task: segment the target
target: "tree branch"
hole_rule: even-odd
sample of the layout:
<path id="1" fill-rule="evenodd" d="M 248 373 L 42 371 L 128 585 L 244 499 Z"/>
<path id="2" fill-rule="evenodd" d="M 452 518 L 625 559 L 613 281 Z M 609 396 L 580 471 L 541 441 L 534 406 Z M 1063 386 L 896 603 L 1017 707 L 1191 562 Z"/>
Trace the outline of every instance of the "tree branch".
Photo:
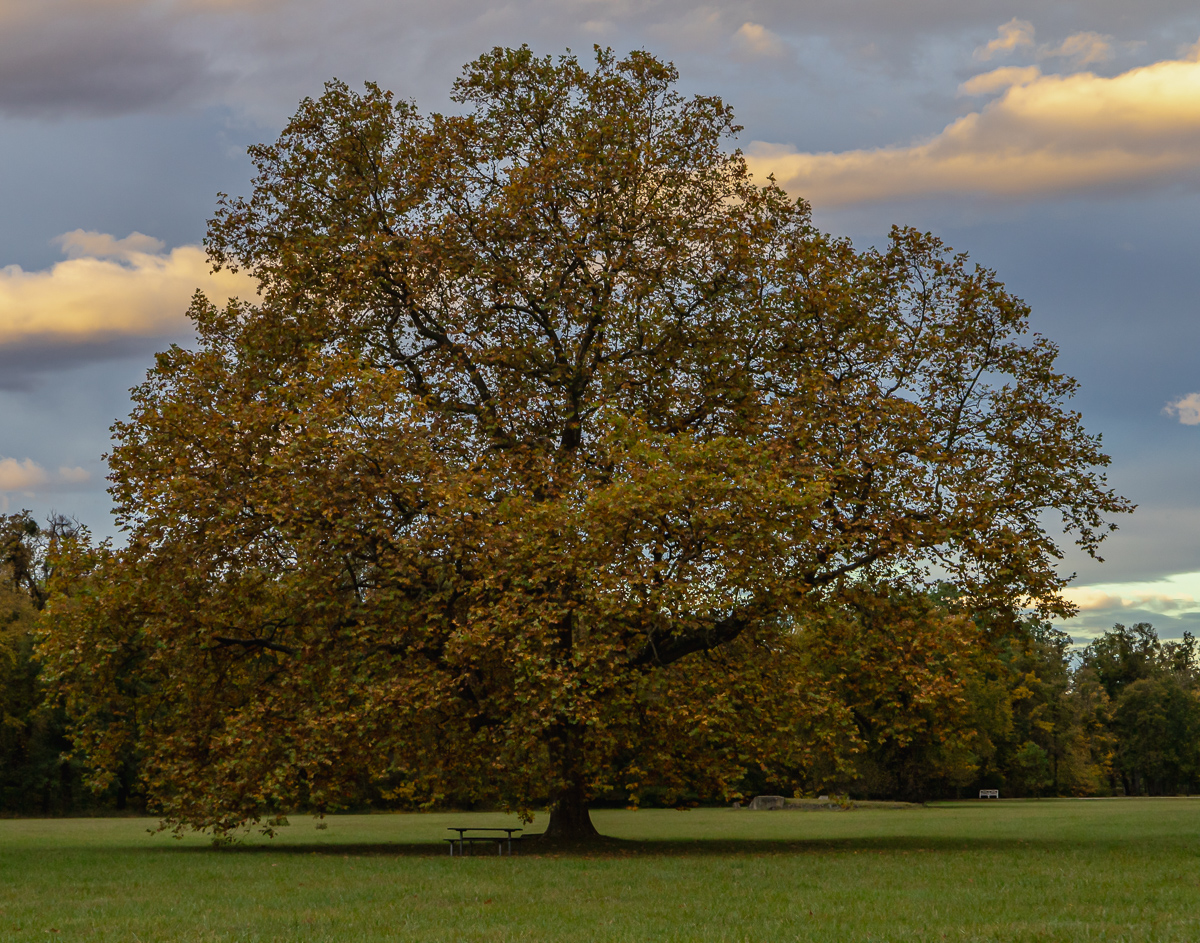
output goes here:
<path id="1" fill-rule="evenodd" d="M 683 634 L 656 636 L 653 630 L 649 632 L 646 642 L 628 663 L 633 667 L 652 666 L 664 667 L 692 653 L 708 651 L 734 640 L 750 625 L 751 619 L 743 614 L 735 614 L 713 623 L 702 631 Z"/>
<path id="2" fill-rule="evenodd" d="M 248 649 L 263 649 L 291 655 L 298 655 L 298 648 L 281 644 L 262 639 L 239 639 L 220 636 L 213 636 L 212 641 L 216 642 L 219 647 L 236 646 L 241 646 Z"/>

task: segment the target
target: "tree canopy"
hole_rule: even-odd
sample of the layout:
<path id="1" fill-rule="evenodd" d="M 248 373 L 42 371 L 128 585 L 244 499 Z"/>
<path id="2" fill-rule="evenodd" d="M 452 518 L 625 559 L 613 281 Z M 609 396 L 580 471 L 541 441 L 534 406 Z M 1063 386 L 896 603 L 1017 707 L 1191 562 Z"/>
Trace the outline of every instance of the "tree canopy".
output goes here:
<path id="1" fill-rule="evenodd" d="M 1106 457 L 1067 404 L 1076 384 L 1055 368 L 1056 346 L 1028 330 L 1028 309 L 994 277 L 927 234 L 895 228 L 885 248 L 860 250 L 815 228 L 808 205 L 751 176 L 729 141 L 739 129 L 720 99 L 678 93 L 674 68 L 648 55 L 540 58 L 525 49 L 497 49 L 467 66 L 453 88 L 458 114 L 427 114 L 370 84 L 361 94 L 336 81 L 299 109 L 276 143 L 250 149 L 259 173 L 248 199 L 222 198 L 206 242 L 214 265 L 249 270 L 262 286 L 256 303 L 195 301 L 196 347 L 163 352 L 115 433 L 110 476 L 127 546 L 74 549 L 60 572 L 44 649 L 77 721 L 76 736 L 104 779 L 131 749 L 143 753 L 147 793 L 169 820 L 221 831 L 296 804 L 327 810 L 367 787 L 392 802 L 487 801 L 522 810 L 549 803 L 552 834 L 586 835 L 595 796 L 733 792 L 749 768 L 788 782 L 817 762 L 836 765 L 854 743 L 852 718 L 835 682 L 811 671 L 804 640 L 848 617 L 868 631 L 887 631 L 852 613 L 921 598 L 940 579 L 954 582 L 960 608 L 1068 613 L 1048 511 L 1092 554 L 1124 502 L 1104 484 Z M 964 636 L 958 615 L 921 603 L 909 613 L 918 634 Z"/>

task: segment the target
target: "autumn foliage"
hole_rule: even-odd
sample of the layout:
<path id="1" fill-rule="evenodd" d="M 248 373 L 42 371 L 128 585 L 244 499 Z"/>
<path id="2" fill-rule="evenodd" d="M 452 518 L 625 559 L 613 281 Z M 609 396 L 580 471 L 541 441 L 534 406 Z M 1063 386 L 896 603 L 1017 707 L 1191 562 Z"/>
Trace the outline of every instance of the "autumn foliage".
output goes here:
<path id="1" fill-rule="evenodd" d="M 814 228 L 807 205 L 750 176 L 728 142 L 738 129 L 722 101 L 678 94 L 674 69 L 648 55 L 541 58 L 500 48 L 469 65 L 453 89 L 460 113 L 427 115 L 371 85 L 359 95 L 338 82 L 304 103 L 276 143 L 251 149 L 260 174 L 248 199 L 223 199 L 206 241 L 214 265 L 249 270 L 262 284 L 257 303 L 194 301 L 196 347 L 163 352 L 115 433 L 111 484 L 128 545 L 77 549 L 60 570 L 45 651 L 101 783 L 136 749 L 151 801 L 172 822 L 226 830 L 284 808 L 331 809 L 366 791 L 393 803 L 488 802 L 523 811 L 549 803 L 553 835 L 588 834 L 587 804 L 598 796 L 734 795 L 749 770 L 794 785 L 818 768 L 836 772 L 861 745 L 844 676 L 815 668 L 820 647 L 898 667 L 854 696 L 955 712 L 957 697 L 921 665 L 976 642 L 964 611 L 1067 612 L 1047 510 L 1090 552 L 1124 505 L 1096 471 L 1108 461 L 1066 405 L 1075 383 L 1055 370 L 1055 346 L 1027 330 L 1027 308 L 994 278 L 930 236 L 898 228 L 882 250 L 859 250 Z M 956 585 L 955 603 L 930 608 L 928 590 L 942 579 Z M 887 633 L 903 623 L 913 645 L 889 648 Z M 911 720 L 879 713 L 898 732 Z"/>

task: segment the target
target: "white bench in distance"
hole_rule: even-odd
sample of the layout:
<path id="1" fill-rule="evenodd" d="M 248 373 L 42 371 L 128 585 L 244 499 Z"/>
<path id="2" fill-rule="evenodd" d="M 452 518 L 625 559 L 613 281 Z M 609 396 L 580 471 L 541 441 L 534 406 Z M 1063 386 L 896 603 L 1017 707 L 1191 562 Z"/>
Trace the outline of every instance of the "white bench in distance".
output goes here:
<path id="1" fill-rule="evenodd" d="M 995 789 L 981 789 L 979 792 L 979 799 L 999 799 L 999 790 Z"/>

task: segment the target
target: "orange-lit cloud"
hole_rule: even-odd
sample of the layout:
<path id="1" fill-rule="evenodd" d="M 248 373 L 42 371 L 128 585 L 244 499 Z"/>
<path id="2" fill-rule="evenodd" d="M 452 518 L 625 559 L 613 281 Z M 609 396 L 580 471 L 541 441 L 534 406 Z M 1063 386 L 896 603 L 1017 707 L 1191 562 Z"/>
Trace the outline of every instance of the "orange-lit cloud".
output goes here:
<path id="1" fill-rule="evenodd" d="M 192 295 L 198 287 L 218 301 L 231 296 L 254 297 L 254 281 L 244 274 L 212 273 L 202 248 L 187 245 L 164 253 L 162 242 L 136 232 L 121 240 L 106 234 L 76 230 L 57 239 L 68 258 L 47 270 L 26 272 L 16 265 L 0 269 L 0 347 L 33 342 L 44 345 L 101 341 L 123 336 L 150 337 L 168 336 L 187 329 L 185 313 Z"/>
<path id="2" fill-rule="evenodd" d="M 1116 594 L 1089 588 L 1081 588 L 1076 590 L 1069 589 L 1063 594 L 1079 608 L 1081 612 L 1090 612 L 1117 609 L 1135 609 L 1166 613 L 1197 610 L 1196 599 L 1191 595 L 1179 596 L 1151 593 L 1137 593 L 1129 595 Z"/>
<path id="3" fill-rule="evenodd" d="M 1114 623 L 1139 618 L 1145 613 L 1154 613 L 1170 619 L 1186 619 L 1200 613 L 1200 572 L 1184 572 L 1152 580 L 1133 582 L 1119 582 L 1068 587 L 1062 594 L 1079 608 L 1079 616 L 1064 625 L 1074 634 L 1082 630 L 1085 635 L 1106 629 Z"/>
<path id="4" fill-rule="evenodd" d="M 1113 55 L 1112 36 L 1099 34 L 1093 31 L 1086 31 L 1070 35 L 1056 46 L 1043 44 L 1032 51 L 1038 58 L 1068 58 L 1078 67 L 1108 60 Z M 1034 47 L 1035 28 L 1031 22 L 1015 18 L 999 27 L 997 37 L 974 51 L 974 59 L 981 61 L 988 61 L 995 57 L 1013 54 L 1027 47 Z"/>
<path id="5" fill-rule="evenodd" d="M 983 61 L 989 60 L 998 54 L 1005 54 L 1010 53 L 1020 47 L 1032 45 L 1034 40 L 1034 26 L 1029 22 L 1015 17 L 1007 23 L 998 28 L 999 35 L 984 46 L 976 49 L 974 55 L 976 59 Z"/>
<path id="6" fill-rule="evenodd" d="M 959 94 L 972 95 L 990 95 L 1017 86 L 1031 83 L 1043 77 L 1039 66 L 1011 66 L 1000 68 L 975 76 L 959 85 Z"/>
<path id="7" fill-rule="evenodd" d="M 748 150 L 749 168 L 760 177 L 772 172 L 787 190 L 825 206 L 946 194 L 976 193 L 997 196 L 1021 197 L 1097 188 L 1117 188 L 1196 179 L 1200 170 L 1200 46 L 1185 59 L 1162 61 L 1109 78 L 1086 72 L 1064 75 L 1014 68 L 994 70 L 962 84 L 965 93 L 1002 93 L 980 110 L 956 120 L 929 141 L 906 147 L 889 147 L 834 153 L 801 153 L 786 147 L 755 142 Z"/>
<path id="8" fill-rule="evenodd" d="M 65 255 L 71 259 L 88 257 L 95 258 L 109 258 L 129 262 L 141 255 L 154 255 L 161 254 L 166 245 L 160 240 L 135 231 L 123 239 L 118 239 L 109 234 L 79 229 L 57 236 L 52 242 L 60 247 Z"/>
<path id="9" fill-rule="evenodd" d="M 0 459 L 0 492 L 25 491 L 31 491 L 45 484 L 50 480 L 46 470 L 29 458 L 21 461 L 11 458 Z"/>
<path id="10" fill-rule="evenodd" d="M 71 491 L 90 480 L 91 474 L 83 467 L 59 467 L 56 473 L 49 472 L 42 466 L 31 459 L 0 458 L 0 513 L 8 512 L 10 503 L 9 496 L 14 493 L 29 496 L 48 491 Z"/>
<path id="11" fill-rule="evenodd" d="M 1081 32 L 1067 37 L 1059 46 L 1040 49 L 1039 54 L 1042 58 L 1055 57 L 1069 58 L 1079 67 L 1093 63 L 1105 61 L 1112 57 L 1113 51 L 1111 43 L 1112 37 L 1092 32 Z"/>
<path id="12" fill-rule="evenodd" d="M 51 473 L 31 459 L 18 460 L 13 458 L 1 458 L 0 463 L 0 492 L 35 492 L 48 486 L 59 486 L 85 483 L 90 480 L 90 473 L 82 467 L 60 466 L 56 473 Z"/>
<path id="13" fill-rule="evenodd" d="M 782 40 L 764 26 L 751 22 L 744 22 L 734 35 L 734 40 L 736 45 L 741 52 L 757 57 L 777 57 L 783 55 L 786 50 L 786 46 Z"/>

